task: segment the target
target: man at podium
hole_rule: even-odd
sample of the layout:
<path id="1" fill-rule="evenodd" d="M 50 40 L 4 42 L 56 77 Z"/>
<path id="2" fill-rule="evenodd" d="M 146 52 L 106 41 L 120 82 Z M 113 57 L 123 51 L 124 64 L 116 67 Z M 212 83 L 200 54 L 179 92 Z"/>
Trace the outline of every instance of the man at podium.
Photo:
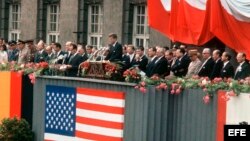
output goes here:
<path id="1" fill-rule="evenodd" d="M 106 60 L 111 61 L 109 62 L 120 61 L 122 60 L 122 46 L 121 44 L 117 42 L 117 35 L 113 33 L 111 33 L 111 35 L 110 33 L 108 37 L 109 45 L 109 52 L 105 59 Z"/>

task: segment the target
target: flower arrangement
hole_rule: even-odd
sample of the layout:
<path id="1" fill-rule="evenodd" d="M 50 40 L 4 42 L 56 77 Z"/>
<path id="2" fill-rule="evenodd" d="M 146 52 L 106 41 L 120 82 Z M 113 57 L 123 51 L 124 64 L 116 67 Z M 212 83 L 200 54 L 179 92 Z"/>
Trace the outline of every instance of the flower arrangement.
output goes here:
<path id="1" fill-rule="evenodd" d="M 166 90 L 168 87 L 169 89 L 170 94 L 176 94 L 176 95 L 180 94 L 182 90 L 187 88 L 189 89 L 200 88 L 204 91 L 203 102 L 206 104 L 208 104 L 213 96 L 216 94 L 218 90 L 224 90 L 227 92 L 226 93 L 222 98 L 226 100 L 226 101 L 230 100 L 230 97 L 239 95 L 241 93 L 249 93 L 250 91 L 250 77 L 245 78 L 247 79 L 239 80 L 227 79 L 223 80 L 222 78 L 215 78 L 211 80 L 207 77 L 199 77 L 195 75 L 190 78 L 178 78 L 174 77 L 162 79 L 157 76 L 154 76 L 150 78 L 144 77 L 146 78 L 142 78 L 142 81 L 138 83 L 139 84 L 134 87 L 140 90 L 141 92 L 145 93 L 147 85 L 155 85 L 157 90 L 161 89 Z"/>
<path id="2" fill-rule="evenodd" d="M 24 74 L 25 75 L 29 75 L 30 80 L 31 78 L 31 83 L 35 83 L 35 77 L 41 75 L 45 75 L 43 74 L 47 75 L 48 73 L 49 68 L 49 64 L 47 62 L 33 63 L 22 64 L 18 64 L 15 62 L 9 62 L 7 63 L 1 63 L 0 66 L 0 71 L 12 71 L 20 73 L 20 75 Z"/>
<path id="3" fill-rule="evenodd" d="M 0 71 L 16 71 L 21 70 L 21 65 L 19 65 L 14 61 L 10 62 L 7 63 L 5 62 L 0 63 Z"/>
<path id="4" fill-rule="evenodd" d="M 127 82 L 134 83 L 138 83 L 141 79 L 141 75 L 139 74 L 139 70 L 135 68 L 129 68 L 131 69 L 127 69 L 123 74 L 123 77 L 125 77 L 125 81 Z"/>
<path id="5" fill-rule="evenodd" d="M 158 89 L 159 91 L 162 87 L 164 89 L 165 87 L 160 86 L 162 80 L 161 78 L 160 80 L 160 77 L 156 75 L 154 75 L 150 78 L 146 77 L 143 78 L 141 82 L 139 82 L 139 84 L 135 86 L 135 88 L 141 90 L 139 91 L 145 94 L 146 92 L 146 87 L 150 85 L 156 85 L 156 86 Z M 157 86 L 158 84 L 159 86 Z"/>
<path id="6" fill-rule="evenodd" d="M 137 85 L 136 84 L 135 89 L 140 89 L 138 90 L 144 94 L 146 93 L 146 86 L 147 84 L 143 81 L 141 82 Z"/>
<path id="7" fill-rule="evenodd" d="M 82 70 L 81 75 L 84 76 L 85 76 L 87 72 L 89 69 L 90 65 L 89 61 L 84 61 L 84 62 L 80 64 L 80 66 Z"/>
<path id="8" fill-rule="evenodd" d="M 114 63 L 108 62 L 106 63 L 105 64 L 104 68 L 105 72 L 105 76 L 106 78 L 110 78 L 115 77 L 116 74 L 118 74 L 118 70 L 120 70 L 120 69 L 119 65 Z"/>
<path id="9" fill-rule="evenodd" d="M 218 90 L 225 90 L 226 94 L 222 98 L 226 100 L 226 101 L 230 100 L 230 97 L 239 95 L 241 93 L 250 93 L 250 77 L 240 80 L 227 79 L 217 78 L 211 80 L 207 77 L 200 77 L 195 75 L 190 78 L 185 78 L 167 77 L 163 79 L 156 75 L 149 78 L 141 76 L 139 72 L 136 68 L 131 68 L 122 73 L 120 68 L 119 63 L 104 62 L 102 65 L 104 72 L 104 76 L 110 80 L 114 80 L 118 81 L 122 80 L 128 82 L 139 83 L 134 87 L 139 89 L 141 92 L 146 93 L 146 86 L 153 85 L 158 90 L 162 90 L 164 91 L 168 89 L 170 94 L 176 94 L 176 95 L 180 94 L 182 90 L 187 88 L 190 89 L 194 89 L 200 88 L 204 91 L 204 95 L 203 99 L 204 103 L 209 103 L 210 99 L 216 94 Z M 36 76 L 43 75 L 51 75 L 50 71 L 51 71 L 52 67 L 46 62 L 36 63 L 18 64 L 15 62 L 2 62 L 0 65 L 0 71 L 14 71 L 19 73 L 28 75 L 32 83 L 35 83 Z M 82 75 L 85 75 L 90 69 L 90 62 L 85 61 L 79 66 L 82 70 Z"/>

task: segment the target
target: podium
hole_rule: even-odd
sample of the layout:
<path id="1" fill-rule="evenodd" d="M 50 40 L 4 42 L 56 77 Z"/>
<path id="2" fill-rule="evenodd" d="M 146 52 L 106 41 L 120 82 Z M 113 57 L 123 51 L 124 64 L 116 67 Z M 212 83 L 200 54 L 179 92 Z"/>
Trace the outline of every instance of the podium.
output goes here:
<path id="1" fill-rule="evenodd" d="M 110 62 L 94 61 L 85 61 L 79 65 L 79 76 L 87 78 L 91 78 L 104 79 L 110 80 L 123 81 L 124 79 L 122 75 L 122 68 L 121 64 L 117 63 Z"/>
<path id="2" fill-rule="evenodd" d="M 105 67 L 107 63 L 106 63 L 99 61 L 87 61 L 83 62 L 80 66 L 81 66 L 81 76 L 91 78 L 105 78 Z"/>

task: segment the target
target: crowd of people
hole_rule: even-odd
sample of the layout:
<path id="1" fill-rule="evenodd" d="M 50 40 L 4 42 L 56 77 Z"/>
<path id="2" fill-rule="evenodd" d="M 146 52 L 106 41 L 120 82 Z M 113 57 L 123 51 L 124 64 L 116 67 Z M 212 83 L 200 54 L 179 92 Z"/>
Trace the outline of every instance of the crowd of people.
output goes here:
<path id="1" fill-rule="evenodd" d="M 136 47 L 133 45 L 123 45 L 117 42 L 117 35 L 112 33 L 108 37 L 108 46 L 99 49 L 90 45 L 85 46 L 78 44 L 78 45 L 70 41 L 66 42 L 65 46 L 63 51 L 61 44 L 53 42 L 46 46 L 45 42 L 40 41 L 35 45 L 32 39 L 24 41 L 22 40 L 5 42 L 1 37 L 0 42 L 0 62 L 9 62 L 14 61 L 20 64 L 24 64 L 30 62 L 38 63 L 44 61 L 49 62 L 47 63 L 61 64 L 62 68 L 66 71 L 66 75 L 74 77 L 77 76 L 79 65 L 86 60 L 99 61 L 122 62 L 124 70 L 135 67 L 141 71 L 141 74 L 151 77 L 155 75 L 162 77 L 174 76 L 179 77 L 190 77 L 194 75 L 197 75 L 201 77 L 209 77 L 211 80 L 217 77 L 239 79 L 244 79 L 250 75 L 250 66 L 245 54 L 241 52 L 238 53 L 236 59 L 239 64 L 235 69 L 230 62 L 231 56 L 229 52 L 222 52 L 216 49 L 212 51 L 208 48 L 203 49 L 202 53 L 199 53 L 198 50 L 194 49 L 189 50 L 186 45 L 181 45 L 170 48 L 158 46 L 150 47 L 145 51 L 143 46 Z"/>

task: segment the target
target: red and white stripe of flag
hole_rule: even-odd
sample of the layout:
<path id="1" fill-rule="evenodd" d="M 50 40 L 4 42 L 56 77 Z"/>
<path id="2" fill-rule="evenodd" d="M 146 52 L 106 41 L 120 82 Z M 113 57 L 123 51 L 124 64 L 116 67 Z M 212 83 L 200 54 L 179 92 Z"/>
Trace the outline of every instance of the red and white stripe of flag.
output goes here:
<path id="1" fill-rule="evenodd" d="M 123 137 L 124 112 L 125 101 L 125 97 L 123 92 L 117 92 L 101 90 L 97 90 L 81 88 L 77 88 L 77 93 L 76 126 L 76 137 L 81 139 L 90 140 L 103 140 L 122 141 Z"/>
<path id="2" fill-rule="evenodd" d="M 249 110 L 250 105 L 250 101 L 249 94 L 245 94 L 243 93 L 238 96 L 230 97 L 230 100 L 226 101 L 221 97 L 224 97 L 226 92 L 224 91 L 219 91 L 218 94 L 218 102 L 217 121 L 217 141 L 224 141 L 224 125 L 227 124 L 231 125 L 236 124 L 234 125 L 239 125 L 240 122 L 245 121 L 249 123 L 250 123 L 250 108 Z"/>

